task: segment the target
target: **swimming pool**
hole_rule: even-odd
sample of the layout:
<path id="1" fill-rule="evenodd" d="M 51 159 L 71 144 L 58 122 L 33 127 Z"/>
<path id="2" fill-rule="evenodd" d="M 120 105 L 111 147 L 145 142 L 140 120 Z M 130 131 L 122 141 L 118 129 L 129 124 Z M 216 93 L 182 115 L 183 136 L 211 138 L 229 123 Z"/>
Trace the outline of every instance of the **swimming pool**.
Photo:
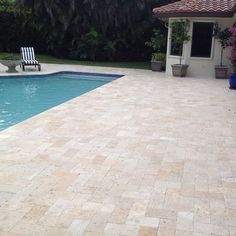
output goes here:
<path id="1" fill-rule="evenodd" d="M 20 122 L 24 120 L 49 109 L 64 102 L 81 95 L 121 77 L 122 75 L 95 74 L 89 73 L 61 72 L 48 75 L 26 76 L 8 76 L 0 77 L 0 131 Z"/>

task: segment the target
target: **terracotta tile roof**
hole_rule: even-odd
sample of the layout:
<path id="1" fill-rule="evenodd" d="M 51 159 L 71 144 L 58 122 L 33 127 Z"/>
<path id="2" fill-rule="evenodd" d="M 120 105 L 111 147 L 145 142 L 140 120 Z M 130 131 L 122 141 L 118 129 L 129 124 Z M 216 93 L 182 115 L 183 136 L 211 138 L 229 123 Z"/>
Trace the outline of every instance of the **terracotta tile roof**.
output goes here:
<path id="1" fill-rule="evenodd" d="M 153 12 L 159 17 L 179 17 L 192 16 L 221 17 L 232 17 L 236 11 L 236 0 L 181 0 L 164 6 L 163 6 L 153 9 Z"/>

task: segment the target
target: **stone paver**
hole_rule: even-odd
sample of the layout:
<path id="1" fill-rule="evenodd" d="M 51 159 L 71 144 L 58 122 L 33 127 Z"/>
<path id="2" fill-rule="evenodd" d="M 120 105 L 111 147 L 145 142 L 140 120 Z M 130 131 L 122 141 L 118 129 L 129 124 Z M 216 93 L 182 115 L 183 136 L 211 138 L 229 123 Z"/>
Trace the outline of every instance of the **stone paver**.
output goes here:
<path id="1" fill-rule="evenodd" d="M 99 235 L 110 236 L 208 236 L 213 235 L 236 236 L 236 92 L 228 89 L 227 81 L 211 79 L 170 78 L 161 73 L 154 73 L 150 71 L 63 65 L 43 65 L 43 73 L 65 70 L 124 74 L 124 77 L 65 103 L 5 130 L 0 133 L 0 236 L 55 236 Z M 0 74 L 4 75 L 4 68 L 0 66 Z M 38 73 L 31 70 L 22 74 Z"/>

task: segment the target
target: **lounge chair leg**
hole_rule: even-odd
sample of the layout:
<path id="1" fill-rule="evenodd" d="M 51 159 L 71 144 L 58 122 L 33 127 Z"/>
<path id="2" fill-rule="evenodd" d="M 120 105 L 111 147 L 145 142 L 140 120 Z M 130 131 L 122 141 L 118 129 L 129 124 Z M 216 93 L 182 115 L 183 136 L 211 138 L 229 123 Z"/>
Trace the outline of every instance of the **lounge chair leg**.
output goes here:
<path id="1" fill-rule="evenodd" d="M 22 67 L 23 71 L 25 71 L 25 66 L 23 64 Z"/>
<path id="2" fill-rule="evenodd" d="M 41 65 L 38 65 L 38 70 L 41 71 Z"/>

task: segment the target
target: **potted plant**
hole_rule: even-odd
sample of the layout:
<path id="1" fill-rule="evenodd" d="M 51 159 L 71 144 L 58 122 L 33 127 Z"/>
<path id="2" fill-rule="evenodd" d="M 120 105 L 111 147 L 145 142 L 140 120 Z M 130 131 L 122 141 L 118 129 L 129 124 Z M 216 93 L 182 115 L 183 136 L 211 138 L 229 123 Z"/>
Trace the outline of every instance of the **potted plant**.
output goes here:
<path id="1" fill-rule="evenodd" d="M 231 36 L 231 33 L 229 29 L 227 28 L 223 29 L 219 27 L 218 23 L 216 23 L 214 27 L 214 29 L 213 36 L 217 39 L 221 46 L 221 56 L 220 65 L 216 65 L 215 68 L 215 75 L 216 79 L 226 79 L 228 76 L 228 66 L 224 65 L 223 64 L 223 55 L 224 51 L 229 45 L 229 40 Z"/>
<path id="2" fill-rule="evenodd" d="M 21 63 L 21 61 L 19 57 L 15 56 L 12 53 L 11 55 L 5 56 L 0 59 L 0 63 L 5 66 L 9 68 L 8 69 L 6 72 L 11 73 L 17 73 L 18 71 L 16 70 L 16 66 L 20 65 Z"/>
<path id="3" fill-rule="evenodd" d="M 151 66 L 152 70 L 155 71 L 161 71 L 165 68 L 166 62 L 166 54 L 164 53 L 152 53 Z"/>
<path id="4" fill-rule="evenodd" d="M 230 75 L 229 80 L 230 89 L 236 89 L 236 23 L 228 30 L 231 32 L 231 36 L 229 40 L 229 45 L 231 46 L 230 55 L 229 59 L 230 59 L 232 67 L 232 72 L 234 72 Z"/>
<path id="5" fill-rule="evenodd" d="M 176 64 L 172 65 L 172 70 L 173 76 L 184 77 L 186 76 L 187 72 L 187 70 L 189 66 L 185 64 L 182 64 L 182 57 L 183 45 L 189 41 L 190 41 L 190 37 L 188 33 L 189 32 L 190 22 L 187 20 L 175 20 L 170 23 L 170 27 L 172 31 L 171 39 L 172 43 L 179 46 L 179 64 Z"/>
<path id="6" fill-rule="evenodd" d="M 162 48 L 166 48 L 166 38 L 164 34 L 158 29 L 154 29 L 153 31 L 153 35 L 149 41 L 145 43 L 147 46 L 151 47 L 153 51 L 152 55 L 151 64 L 151 69 L 154 71 L 162 71 L 162 69 L 165 65 L 165 54 L 161 53 Z"/>

